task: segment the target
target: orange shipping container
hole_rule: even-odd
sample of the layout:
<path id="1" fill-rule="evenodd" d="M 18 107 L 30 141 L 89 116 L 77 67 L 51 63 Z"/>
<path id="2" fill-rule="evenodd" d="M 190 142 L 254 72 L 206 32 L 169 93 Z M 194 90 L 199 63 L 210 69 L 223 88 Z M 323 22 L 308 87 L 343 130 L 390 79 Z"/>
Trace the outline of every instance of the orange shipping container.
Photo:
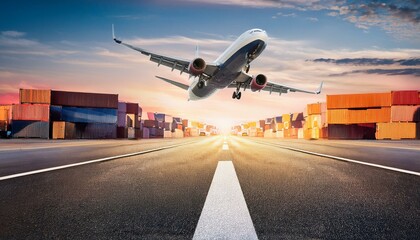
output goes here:
<path id="1" fill-rule="evenodd" d="M 53 122 L 52 133 L 52 139 L 64 139 L 65 137 L 65 125 L 66 123 L 62 121 L 56 121 L 58 122 Z"/>
<path id="2" fill-rule="evenodd" d="M 315 103 L 311 104 L 308 104 L 307 107 L 307 114 L 310 115 L 317 114 L 321 114 L 321 103 Z"/>
<path id="3" fill-rule="evenodd" d="M 20 98 L 20 102 L 21 104 L 25 103 L 38 104 L 51 104 L 51 90 L 46 90 L 28 89 L 20 89 L 19 98 Z"/>
<path id="4" fill-rule="evenodd" d="M 39 121 L 49 122 L 50 112 L 50 107 L 49 105 L 37 104 L 21 104 L 19 105 L 13 105 L 12 108 L 12 120 L 22 120 Z"/>
<path id="5" fill-rule="evenodd" d="M 401 139 L 415 139 L 416 137 L 416 123 L 377 123 L 376 128 L 376 139 L 396 139 L 394 140 Z"/>
<path id="6" fill-rule="evenodd" d="M 327 116 L 328 118 L 328 124 L 348 124 L 369 123 L 386 122 L 390 122 L 391 116 L 391 111 L 389 107 L 384 107 L 386 108 L 372 109 L 349 110 L 347 109 L 336 109 L 328 110 Z"/>
<path id="7" fill-rule="evenodd" d="M 391 108 L 387 107 L 382 107 L 384 108 L 376 109 L 367 109 L 366 112 L 366 122 L 364 123 L 371 123 L 390 122 L 391 120 Z"/>
<path id="8" fill-rule="evenodd" d="M 335 95 L 327 95 L 327 109 L 337 109 L 358 108 L 384 107 L 391 107 L 391 93 L 369 93 L 367 94 L 357 94 Z"/>
<path id="9" fill-rule="evenodd" d="M 416 106 L 391 106 L 391 121 L 394 122 L 420 122 L 420 105 Z"/>
<path id="10" fill-rule="evenodd" d="M 6 121 L 10 122 L 12 118 L 12 105 L 3 105 L 5 106 L 0 106 L 0 120 L 5 121 Z"/>

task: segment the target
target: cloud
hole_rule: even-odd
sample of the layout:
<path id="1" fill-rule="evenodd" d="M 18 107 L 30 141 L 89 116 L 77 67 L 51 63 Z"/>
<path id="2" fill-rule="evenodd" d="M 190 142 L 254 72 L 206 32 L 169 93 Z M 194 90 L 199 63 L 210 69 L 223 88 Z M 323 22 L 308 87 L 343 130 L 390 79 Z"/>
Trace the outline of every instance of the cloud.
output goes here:
<path id="1" fill-rule="evenodd" d="M 3 31 L 2 30 L 1 35 L 7 37 L 11 37 L 15 38 L 18 37 L 22 37 L 26 34 L 24 32 L 12 31 Z"/>
<path id="2" fill-rule="evenodd" d="M 312 61 L 318 63 L 322 62 L 327 63 L 331 63 L 341 65 L 353 65 L 358 66 L 362 65 L 367 66 L 388 65 L 414 66 L 420 66 L 420 58 L 399 59 L 395 59 L 373 58 L 345 58 L 341 59 L 321 58 L 317 58 L 319 59 L 309 60 L 307 61 Z"/>
<path id="3" fill-rule="evenodd" d="M 345 72 L 337 74 L 331 74 L 328 76 L 333 77 L 339 77 L 354 74 L 375 74 L 391 76 L 406 75 L 412 75 L 418 77 L 420 77 L 420 69 L 413 68 L 410 68 L 406 69 L 376 69 L 358 70 L 354 70 L 349 72 Z"/>
<path id="4" fill-rule="evenodd" d="M 365 30 L 365 31 L 373 27 L 377 27 L 382 29 L 396 38 L 408 40 L 413 38 L 420 39 L 420 4 L 415 0 L 393 0 L 381 2 L 364 0 L 357 1 L 343 0 L 299 0 L 295 1 L 289 0 L 259 0 L 261 1 L 248 0 L 178 0 L 184 2 L 190 2 L 210 4 L 229 5 L 259 8 L 270 8 L 287 9 L 301 11 L 327 11 L 327 16 L 338 17 L 354 24 L 358 28 Z M 273 20 L 279 16 L 272 16 Z"/>
<path id="5" fill-rule="evenodd" d="M 313 17 L 309 17 L 305 19 L 308 20 L 312 22 L 317 22 L 320 20 L 317 18 Z"/>

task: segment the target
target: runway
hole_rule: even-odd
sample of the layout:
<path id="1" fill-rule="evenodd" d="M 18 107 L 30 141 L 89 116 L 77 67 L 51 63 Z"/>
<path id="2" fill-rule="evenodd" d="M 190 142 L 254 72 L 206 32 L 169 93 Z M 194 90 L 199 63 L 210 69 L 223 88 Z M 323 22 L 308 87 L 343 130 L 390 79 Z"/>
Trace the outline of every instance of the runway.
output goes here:
<path id="1" fill-rule="evenodd" d="M 323 141 L 285 140 L 226 136 L 175 139 L 80 141 L 61 141 L 15 140 L 0 142 L 0 239 L 182 239 L 209 239 L 224 236 L 228 239 L 289 239 L 362 239 L 416 239 L 420 230 L 420 176 L 416 175 L 420 172 L 420 141 Z M 358 162 L 340 160 L 332 157 L 354 160 Z M 383 166 L 391 169 L 383 168 L 371 165 Z"/>

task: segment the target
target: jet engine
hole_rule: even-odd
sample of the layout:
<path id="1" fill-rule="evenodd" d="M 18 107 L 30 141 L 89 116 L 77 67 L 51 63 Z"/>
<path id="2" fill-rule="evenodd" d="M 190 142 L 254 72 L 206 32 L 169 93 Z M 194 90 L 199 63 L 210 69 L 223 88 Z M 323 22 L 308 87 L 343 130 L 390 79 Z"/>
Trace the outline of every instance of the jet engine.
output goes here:
<path id="1" fill-rule="evenodd" d="M 267 84 L 267 79 L 265 75 L 261 74 L 258 75 L 252 79 L 250 86 L 250 87 L 253 92 L 258 91 L 264 88 Z"/>
<path id="2" fill-rule="evenodd" d="M 203 73 L 206 68 L 206 62 L 201 58 L 197 58 L 190 62 L 188 69 L 190 73 L 194 76 L 197 76 Z"/>

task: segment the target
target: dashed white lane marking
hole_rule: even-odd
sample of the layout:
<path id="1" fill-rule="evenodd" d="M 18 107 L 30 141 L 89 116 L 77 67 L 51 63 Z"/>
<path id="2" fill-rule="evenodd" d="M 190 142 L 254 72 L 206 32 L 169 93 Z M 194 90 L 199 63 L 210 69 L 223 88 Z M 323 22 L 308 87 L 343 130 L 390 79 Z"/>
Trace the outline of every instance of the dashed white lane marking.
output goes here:
<path id="1" fill-rule="evenodd" d="M 201 214 L 193 238 L 194 240 L 205 239 L 258 239 L 252 220 L 243 195 L 232 161 L 219 161 Z"/>
<path id="2" fill-rule="evenodd" d="M 198 141 L 194 141 L 190 142 L 179 144 L 172 145 L 164 147 L 147 150 L 142 151 L 128 154 L 120 155 L 109 157 L 82 162 L 54 167 L 42 169 L 26 172 L 10 175 L 0 177 L 0 181 L 10 179 L 41 173 L 46 172 L 58 170 L 68 168 L 84 165 L 94 163 L 113 160 L 117 159 L 122 158 L 130 157 L 144 154 L 162 150 L 176 147 L 180 146 L 197 142 Z"/>
<path id="3" fill-rule="evenodd" d="M 224 143 L 222 149 L 223 150 L 229 150 L 228 144 L 226 143 Z"/>
<path id="4" fill-rule="evenodd" d="M 336 160 L 349 162 L 368 166 L 385 169 L 398 172 L 409 174 L 413 175 L 420 176 L 420 172 L 411 171 L 382 165 L 365 162 L 346 158 L 330 155 L 313 152 L 300 149 L 296 148 L 288 147 L 275 144 L 267 144 L 269 145 L 276 146 L 281 148 L 312 155 L 317 156 L 328 158 Z M 259 142 L 259 143 L 268 145 L 265 143 Z"/>

